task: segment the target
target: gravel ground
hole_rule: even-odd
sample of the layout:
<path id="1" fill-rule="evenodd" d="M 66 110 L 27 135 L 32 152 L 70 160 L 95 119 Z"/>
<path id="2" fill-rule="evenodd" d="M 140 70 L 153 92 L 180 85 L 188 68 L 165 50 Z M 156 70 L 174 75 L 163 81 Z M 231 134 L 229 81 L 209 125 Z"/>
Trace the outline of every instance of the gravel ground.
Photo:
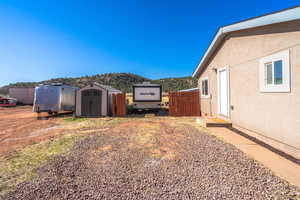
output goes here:
<path id="1" fill-rule="evenodd" d="M 2 199 L 210 199 L 253 199 L 257 200 L 264 199 L 300 199 L 299 190 L 273 174 L 258 163 L 251 159 L 231 145 L 226 144 L 214 137 L 178 120 L 156 119 L 135 119 L 107 131 L 98 133 L 79 142 L 68 156 L 62 157 L 57 157 L 50 163 L 39 170 L 40 177 L 30 182 L 20 184 L 11 192 Z"/>

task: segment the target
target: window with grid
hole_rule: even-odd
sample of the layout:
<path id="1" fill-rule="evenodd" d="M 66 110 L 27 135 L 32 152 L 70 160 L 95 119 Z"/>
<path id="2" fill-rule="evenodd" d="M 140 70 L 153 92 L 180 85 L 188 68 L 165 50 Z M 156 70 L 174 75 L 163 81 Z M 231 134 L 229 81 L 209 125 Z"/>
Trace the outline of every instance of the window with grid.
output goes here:
<path id="1" fill-rule="evenodd" d="M 206 77 L 202 79 L 201 80 L 201 96 L 205 98 L 209 97 L 209 93 L 208 78 Z"/>
<path id="2" fill-rule="evenodd" d="M 289 55 L 289 51 L 287 50 L 266 57 L 261 59 L 260 62 L 260 91 L 263 92 L 289 92 L 290 90 L 290 76 Z"/>

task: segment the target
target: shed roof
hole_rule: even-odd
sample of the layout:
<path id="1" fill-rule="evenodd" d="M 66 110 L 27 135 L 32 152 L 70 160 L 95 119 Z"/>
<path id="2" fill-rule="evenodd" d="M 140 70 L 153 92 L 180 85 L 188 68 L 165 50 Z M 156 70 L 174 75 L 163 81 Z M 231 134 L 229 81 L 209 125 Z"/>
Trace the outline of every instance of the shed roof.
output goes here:
<path id="1" fill-rule="evenodd" d="M 160 84 L 156 84 L 148 82 L 145 82 L 136 84 L 132 85 L 134 86 L 146 86 L 144 87 L 151 86 L 149 87 L 156 86 L 162 86 Z"/>
<path id="2" fill-rule="evenodd" d="M 201 71 L 214 52 L 222 42 L 225 37 L 226 36 L 230 33 L 236 31 L 259 27 L 269 25 L 285 22 L 296 20 L 300 20 L 300 6 L 296 6 L 298 7 L 294 7 L 283 10 L 265 15 L 249 19 L 225 26 L 219 28 L 215 36 L 204 55 L 203 56 L 200 61 L 192 75 L 194 77 L 196 77 Z"/>
<path id="3" fill-rule="evenodd" d="M 93 83 L 93 84 L 98 86 L 110 92 L 116 92 L 121 93 L 121 91 L 112 87 L 112 86 L 100 84 L 96 82 Z"/>

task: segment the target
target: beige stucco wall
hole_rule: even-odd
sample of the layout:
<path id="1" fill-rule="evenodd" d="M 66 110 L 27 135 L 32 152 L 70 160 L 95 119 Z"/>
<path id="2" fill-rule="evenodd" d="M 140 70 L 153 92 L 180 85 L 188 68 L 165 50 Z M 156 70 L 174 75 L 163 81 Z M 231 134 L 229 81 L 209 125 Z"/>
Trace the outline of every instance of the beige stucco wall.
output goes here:
<path id="1" fill-rule="evenodd" d="M 230 105 L 234 107 L 230 112 L 230 119 L 233 124 L 261 134 L 276 141 L 295 149 L 295 156 L 300 158 L 300 118 L 299 114 L 300 108 L 300 21 L 285 23 L 274 25 L 232 33 L 226 40 L 208 63 L 207 68 L 201 75 L 199 81 L 199 88 L 201 88 L 200 81 L 202 77 L 209 77 L 209 91 L 212 97 L 208 99 L 201 98 L 201 108 L 202 114 L 217 116 L 218 109 L 217 82 L 217 73 L 211 68 L 221 68 L 225 66 L 229 66 L 230 86 Z M 260 92 L 259 83 L 259 59 L 277 52 L 289 49 L 290 53 L 291 83 L 291 92 L 287 93 L 264 93 Z"/>
<path id="2" fill-rule="evenodd" d="M 107 101 L 107 90 L 104 89 L 95 85 L 91 86 L 88 86 L 81 89 L 77 91 L 76 98 L 76 116 L 81 116 L 81 97 L 82 91 L 90 89 L 94 89 L 101 90 L 102 92 L 102 98 L 101 115 L 103 116 L 107 116 L 108 102 Z"/>

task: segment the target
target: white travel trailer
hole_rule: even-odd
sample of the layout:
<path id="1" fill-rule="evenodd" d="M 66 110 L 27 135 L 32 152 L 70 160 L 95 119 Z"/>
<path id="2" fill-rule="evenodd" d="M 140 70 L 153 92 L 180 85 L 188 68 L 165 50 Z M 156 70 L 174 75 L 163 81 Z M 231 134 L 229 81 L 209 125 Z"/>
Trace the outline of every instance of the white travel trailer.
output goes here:
<path id="1" fill-rule="evenodd" d="M 161 109 L 162 107 L 162 86 L 158 84 L 152 84 L 148 82 L 145 82 L 141 84 L 137 84 L 133 85 L 133 108 L 138 110 L 142 110 Z"/>

